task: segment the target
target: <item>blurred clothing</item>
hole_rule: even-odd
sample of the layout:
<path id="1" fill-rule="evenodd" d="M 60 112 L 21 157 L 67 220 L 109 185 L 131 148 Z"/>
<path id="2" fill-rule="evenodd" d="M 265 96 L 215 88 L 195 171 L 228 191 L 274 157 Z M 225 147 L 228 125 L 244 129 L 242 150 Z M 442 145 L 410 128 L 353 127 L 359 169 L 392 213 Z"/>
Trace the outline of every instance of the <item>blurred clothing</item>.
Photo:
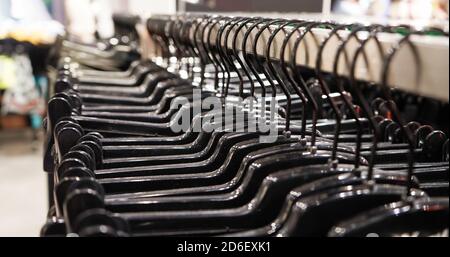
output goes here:
<path id="1" fill-rule="evenodd" d="M 38 20 L 42 21 L 45 20 L 50 20 L 52 19 L 45 4 L 42 0 L 13 0 L 11 7 L 11 16 L 17 19 L 26 21 L 31 20 L 35 21 Z"/>
<path id="2" fill-rule="evenodd" d="M 114 28 L 112 18 L 113 11 L 109 0 L 65 0 L 65 11 L 67 18 L 67 28 L 70 33 L 84 42 L 94 42 L 96 32 L 102 38 L 107 38 L 113 36 L 114 32 Z"/>
<path id="3" fill-rule="evenodd" d="M 407 20 L 430 20 L 437 19 L 444 20 L 449 18 L 449 0 L 338 0 L 334 2 L 333 11 L 340 14 L 356 16 L 373 16 L 377 17 Z"/>

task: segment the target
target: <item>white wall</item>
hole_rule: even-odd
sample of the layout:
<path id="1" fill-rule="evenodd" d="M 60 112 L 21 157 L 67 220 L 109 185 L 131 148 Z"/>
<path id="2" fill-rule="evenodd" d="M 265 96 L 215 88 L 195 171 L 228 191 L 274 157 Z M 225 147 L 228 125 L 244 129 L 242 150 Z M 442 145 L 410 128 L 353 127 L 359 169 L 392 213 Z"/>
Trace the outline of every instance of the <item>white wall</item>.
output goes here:
<path id="1" fill-rule="evenodd" d="M 129 10 L 131 13 L 138 14 L 144 16 L 144 17 L 149 15 L 150 14 L 172 14 L 176 12 L 176 1 L 174 0 L 128 0 L 129 4 Z"/>

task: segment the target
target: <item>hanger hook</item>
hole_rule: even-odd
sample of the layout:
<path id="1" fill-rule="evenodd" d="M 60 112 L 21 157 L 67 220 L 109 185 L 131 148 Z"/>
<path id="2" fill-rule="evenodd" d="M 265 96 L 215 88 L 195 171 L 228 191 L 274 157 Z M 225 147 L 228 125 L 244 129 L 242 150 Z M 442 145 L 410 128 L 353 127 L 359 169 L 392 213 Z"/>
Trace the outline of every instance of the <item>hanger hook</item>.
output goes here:
<path id="1" fill-rule="evenodd" d="M 241 30 L 249 24 L 247 23 L 249 23 L 259 19 L 257 18 L 246 18 L 248 19 L 242 21 L 241 25 L 235 30 L 234 35 L 232 41 L 232 47 L 233 53 L 241 68 L 250 81 L 251 81 L 251 77 L 248 71 L 245 66 L 244 62 L 240 59 L 238 50 L 237 49 L 237 40 Z M 239 86 L 239 95 L 242 99 L 244 94 L 243 91 L 244 83 L 243 78 L 239 71 L 237 69 L 236 71 L 237 73 L 240 81 Z"/>
<path id="2" fill-rule="evenodd" d="M 222 76 L 222 86 L 221 95 L 224 99 L 225 95 L 224 93 L 225 91 L 226 77 L 230 77 L 230 70 L 227 64 L 227 61 L 225 55 L 224 56 L 221 42 L 222 44 L 222 38 L 221 40 L 224 31 L 227 26 L 232 23 L 235 18 L 229 17 L 223 17 L 225 18 L 221 18 L 226 22 L 222 24 L 218 31 L 215 42 L 217 53 L 218 54 L 220 59 L 220 63 L 223 65 L 224 71 L 223 75 Z"/>
<path id="3" fill-rule="evenodd" d="M 204 82 L 205 73 L 206 61 L 205 59 L 198 41 L 199 41 L 198 33 L 200 30 L 200 28 L 203 23 L 206 19 L 205 17 L 199 17 L 194 20 L 196 24 L 194 28 L 193 41 L 192 41 L 196 48 L 198 52 L 198 56 L 200 61 L 200 70 L 201 68 L 200 75 L 200 79 L 199 86 L 201 90 Z M 203 41 L 202 37 L 201 39 L 200 37 L 200 41 Z"/>
<path id="4" fill-rule="evenodd" d="M 264 83 L 262 79 L 259 75 L 257 70 L 255 67 L 255 63 L 250 60 L 247 50 L 247 44 L 251 34 L 253 30 L 262 24 L 266 22 L 270 21 L 270 19 L 266 19 L 260 18 L 259 20 L 254 22 L 247 30 L 244 36 L 242 44 L 242 54 L 247 65 L 247 66 L 253 74 L 260 85 L 261 87 L 261 97 L 264 99 L 266 96 L 266 89 Z M 250 79 L 251 91 L 250 93 L 254 98 L 255 94 L 255 90 L 254 83 L 252 79 Z"/>
<path id="5" fill-rule="evenodd" d="M 213 62 L 215 70 L 215 72 L 214 89 L 217 90 L 219 85 L 219 68 L 222 71 L 220 71 L 223 75 L 225 73 L 225 69 L 222 66 L 222 64 L 218 59 L 215 53 L 214 54 L 215 51 L 211 42 L 211 38 L 213 30 L 213 28 L 217 26 L 223 19 L 224 18 L 220 16 L 216 16 L 215 20 L 216 21 L 212 23 L 207 35 L 208 45 L 209 52 L 211 53 L 211 58 Z"/>
<path id="6" fill-rule="evenodd" d="M 361 149 L 362 141 L 363 127 L 361 123 L 360 116 L 355 110 L 352 102 L 344 95 L 345 89 L 340 75 L 338 75 L 338 67 L 340 58 L 342 53 L 344 53 L 345 59 L 347 65 L 347 69 L 350 70 L 350 65 L 346 49 L 347 44 L 353 38 L 359 42 L 359 38 L 356 36 L 359 32 L 368 30 L 367 26 L 357 24 L 353 24 L 354 27 L 349 34 L 345 40 L 341 43 L 336 52 L 334 60 L 333 69 L 333 73 L 334 77 L 338 79 L 337 82 L 337 87 L 341 94 L 341 98 L 348 109 L 351 115 L 354 117 L 357 129 L 357 134 L 355 154 L 355 160 L 354 164 L 355 168 L 355 171 L 359 169 L 360 165 Z M 336 128 L 335 134 L 336 132 L 339 138 L 341 128 L 340 126 Z"/>
<path id="7" fill-rule="evenodd" d="M 303 116 L 302 114 L 301 131 L 301 138 L 303 142 L 306 142 L 306 138 L 307 116 L 306 117 L 307 108 L 306 110 L 308 100 L 305 96 L 301 91 L 292 77 L 289 73 L 285 58 L 286 58 L 286 50 L 289 43 L 294 34 L 298 32 L 299 28 L 300 28 L 310 23 L 309 21 L 302 21 L 292 28 L 291 32 L 287 33 L 284 40 L 281 48 L 280 59 L 281 68 L 287 80 L 291 85 L 296 94 L 299 96 L 302 102 L 302 110 Z M 305 46 L 307 50 L 307 45 L 305 42 Z"/>
<path id="8" fill-rule="evenodd" d="M 332 100 L 330 96 L 330 90 L 324 78 L 323 79 L 322 67 L 323 53 L 326 46 L 335 35 L 342 42 L 342 38 L 339 36 L 338 32 L 348 27 L 348 25 L 338 25 L 333 28 L 329 34 L 322 43 L 318 50 L 316 62 L 316 67 L 315 72 L 322 89 L 325 93 L 330 102 L 332 109 L 335 114 L 336 120 L 335 130 L 333 143 L 333 147 L 331 159 L 331 163 L 336 166 L 338 164 L 337 151 L 342 118 L 342 114 L 336 104 Z M 340 96 L 345 97 L 343 93 L 342 91 Z"/>
<path id="9" fill-rule="evenodd" d="M 369 104 L 366 100 L 361 90 L 357 84 L 356 77 L 356 69 L 358 58 L 365 50 L 365 46 L 372 40 L 376 41 L 377 49 L 381 59 L 384 59 L 385 54 L 382 45 L 378 39 L 378 35 L 379 27 L 373 27 L 368 37 L 361 42 L 359 46 L 354 55 L 353 60 L 351 65 L 350 76 L 350 83 L 356 94 L 363 110 L 368 119 L 371 126 L 373 130 L 374 135 L 372 143 L 371 152 L 371 157 L 369 161 L 368 174 L 367 178 L 369 182 L 373 180 L 373 172 L 375 161 L 375 157 L 377 152 L 379 135 L 380 135 L 380 130 L 378 125 L 375 119 L 375 115 L 372 111 Z"/>
<path id="10" fill-rule="evenodd" d="M 292 71 L 292 75 L 294 76 L 294 80 L 298 82 L 297 84 L 301 86 L 311 104 L 313 109 L 312 118 L 312 126 L 311 145 L 311 149 L 315 149 L 317 131 L 317 127 L 318 113 L 319 108 L 316 100 L 315 100 L 313 95 L 306 84 L 303 78 L 297 70 L 297 53 L 301 43 L 306 35 L 314 28 L 322 24 L 322 22 L 311 22 L 310 24 L 306 25 L 300 33 L 295 42 L 293 47 L 293 51 L 291 55 L 290 62 L 291 67 Z M 308 49 L 306 49 L 305 53 L 308 53 Z"/>
<path id="11" fill-rule="evenodd" d="M 223 95 L 225 98 L 227 97 L 229 88 L 231 76 L 231 70 L 235 70 L 236 68 L 233 63 L 228 54 L 228 38 L 231 30 L 239 21 L 243 19 L 242 17 L 234 17 L 226 23 L 224 25 L 223 30 L 221 30 L 220 37 L 218 37 L 218 45 L 220 49 L 222 55 L 221 56 L 224 62 L 227 72 L 228 75 L 226 79 L 226 83 L 224 80 L 223 89 Z M 223 33 L 225 32 L 225 41 L 223 42 L 222 43 Z"/>
<path id="12" fill-rule="evenodd" d="M 289 91 L 283 81 L 279 76 L 273 65 L 270 54 L 271 54 L 271 49 L 275 38 L 280 31 L 285 31 L 285 27 L 300 22 L 297 20 L 293 20 L 291 21 L 287 21 L 283 23 L 276 29 L 272 33 L 267 43 L 265 53 L 265 57 L 267 61 L 268 70 L 278 83 L 286 97 L 287 102 L 286 113 L 285 135 L 289 136 L 290 134 L 291 111 L 292 102 L 292 98 Z"/>
<path id="13" fill-rule="evenodd" d="M 263 26 L 259 28 L 255 36 L 253 45 L 252 46 L 252 52 L 256 57 L 258 54 L 258 49 L 257 49 L 260 37 L 261 37 L 265 30 L 276 24 L 287 20 L 283 19 L 274 19 L 267 23 Z M 272 80 L 271 81 L 270 76 L 265 69 L 263 65 L 262 65 L 258 62 L 255 63 L 258 67 L 264 74 L 270 85 L 272 89 L 272 97 L 275 98 L 276 96 L 276 87 Z"/>
<path id="14" fill-rule="evenodd" d="M 406 137 L 409 148 L 408 161 L 408 177 L 407 194 L 408 198 L 411 194 L 411 191 L 413 187 L 413 180 L 414 158 L 414 152 L 413 137 L 411 131 L 405 127 L 405 123 L 403 118 L 396 107 L 395 103 L 392 99 L 390 87 L 389 87 L 388 83 L 390 67 L 392 61 L 398 52 L 404 44 L 407 44 L 411 50 L 414 58 L 417 71 L 416 80 L 416 84 L 419 84 L 421 79 L 421 75 L 420 73 L 422 65 L 418 51 L 416 47 L 411 40 L 411 35 L 415 34 L 419 34 L 422 32 L 411 32 L 406 34 L 403 38 L 390 48 L 384 60 L 381 79 L 382 78 L 381 84 L 382 90 L 385 96 L 388 101 L 387 105 L 392 114 L 394 118 L 399 124 L 402 131 Z"/>
<path id="15" fill-rule="evenodd" d="M 203 85 L 204 85 L 206 69 L 206 64 L 211 63 L 213 63 L 213 61 L 210 56 L 209 53 L 205 40 L 205 33 L 208 27 L 212 22 L 213 24 L 214 17 L 210 16 L 211 17 L 207 17 L 204 21 L 205 24 L 204 24 L 202 29 L 200 33 L 200 39 L 201 45 L 204 51 L 205 61 L 204 65 L 202 68 L 201 75 L 200 88 L 201 90 Z"/>

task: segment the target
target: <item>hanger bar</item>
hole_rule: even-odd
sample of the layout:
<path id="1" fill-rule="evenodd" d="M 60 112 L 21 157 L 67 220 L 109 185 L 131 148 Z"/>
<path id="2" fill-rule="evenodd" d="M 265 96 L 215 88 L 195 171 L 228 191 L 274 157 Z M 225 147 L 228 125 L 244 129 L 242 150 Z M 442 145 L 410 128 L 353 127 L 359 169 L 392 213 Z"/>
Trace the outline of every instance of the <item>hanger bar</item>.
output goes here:
<path id="1" fill-rule="evenodd" d="M 410 38 L 418 51 L 421 63 L 421 71 L 416 71 L 412 50 L 405 45 L 392 62 L 389 80 L 391 86 L 406 92 L 443 101 L 449 103 L 449 41 L 447 36 L 422 35 L 414 35 Z M 375 83 L 380 82 L 382 71 L 382 61 L 379 56 L 375 42 L 370 42 L 366 47 L 366 52 L 369 57 L 368 67 L 363 58 L 359 60 L 355 74 L 357 79 Z M 330 30 L 318 28 L 312 30 L 317 39 L 317 45 L 311 33 L 307 35 L 303 41 L 308 45 L 309 59 L 307 64 L 304 57 L 305 47 L 299 47 L 297 65 L 311 68 L 315 67 L 317 47 L 329 34 Z M 323 53 L 323 72 L 331 72 L 336 52 L 339 46 L 339 41 L 335 36 L 329 43 Z M 378 38 L 386 52 L 403 37 L 401 34 L 387 33 L 379 33 Z M 271 57 L 275 60 L 279 59 L 282 43 L 284 39 L 284 33 L 278 33 L 272 47 Z M 259 40 L 257 51 L 258 56 L 264 56 L 265 47 L 271 32 L 267 29 Z M 360 44 L 355 40 L 351 40 L 346 47 L 346 51 L 350 59 Z M 348 76 L 344 55 L 341 55 L 339 75 Z M 241 50 L 241 43 L 245 32 L 243 28 L 238 36 L 237 50 Z M 160 20 L 168 19 L 174 16 L 163 16 L 159 15 L 150 17 L 150 23 L 153 18 Z M 309 19 L 315 16 L 299 14 L 296 19 Z M 218 26 L 212 32 L 211 40 L 215 43 Z M 368 36 L 368 32 L 359 32 L 358 38 L 363 39 Z M 351 32 L 342 30 L 339 35 L 344 38 Z M 421 79 L 417 84 L 415 73 L 420 72 Z M 233 42 L 230 38 L 227 43 L 231 50 Z M 247 52 L 252 53 L 251 44 L 248 44 Z M 257 32 L 256 28 L 250 37 L 254 37 Z M 288 49 L 286 55 L 292 55 Z M 293 36 L 292 44 L 297 37 Z M 293 18 L 293 14 L 285 17 Z M 236 16 L 244 16 L 243 13 Z M 193 30 L 190 37 L 193 37 Z"/>

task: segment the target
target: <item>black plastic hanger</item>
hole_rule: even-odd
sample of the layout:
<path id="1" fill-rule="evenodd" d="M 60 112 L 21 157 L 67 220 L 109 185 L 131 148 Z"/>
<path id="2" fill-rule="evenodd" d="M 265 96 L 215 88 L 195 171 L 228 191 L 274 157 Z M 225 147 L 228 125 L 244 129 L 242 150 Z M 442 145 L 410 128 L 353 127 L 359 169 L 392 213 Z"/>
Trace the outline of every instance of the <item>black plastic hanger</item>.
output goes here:
<path id="1" fill-rule="evenodd" d="M 403 202 L 394 203 L 380 207 L 369 212 L 340 223 L 333 227 L 327 235 L 331 237 L 363 237 L 367 236 L 386 237 L 424 237 L 445 236 L 448 230 L 448 225 L 449 203 L 448 198 L 424 198 L 416 200 L 410 204 Z"/>
<path id="2" fill-rule="evenodd" d="M 277 233 L 278 236 L 316 236 L 323 235 L 333 224 L 337 220 L 357 212 L 361 212 L 377 206 L 395 201 L 395 199 L 401 199 L 405 191 L 411 194 L 412 182 L 412 176 L 408 174 L 409 180 L 407 187 L 377 184 L 373 182 L 373 170 L 369 172 L 368 182 L 358 186 L 336 189 L 332 189 L 324 193 L 310 196 L 298 201 L 292 208 L 289 213 L 284 224 Z M 337 208 L 336 213 L 333 217 L 326 217 L 325 212 L 329 212 L 329 208 Z M 310 219 L 314 216 L 315 220 Z M 364 47 L 361 44 L 360 48 Z"/>

